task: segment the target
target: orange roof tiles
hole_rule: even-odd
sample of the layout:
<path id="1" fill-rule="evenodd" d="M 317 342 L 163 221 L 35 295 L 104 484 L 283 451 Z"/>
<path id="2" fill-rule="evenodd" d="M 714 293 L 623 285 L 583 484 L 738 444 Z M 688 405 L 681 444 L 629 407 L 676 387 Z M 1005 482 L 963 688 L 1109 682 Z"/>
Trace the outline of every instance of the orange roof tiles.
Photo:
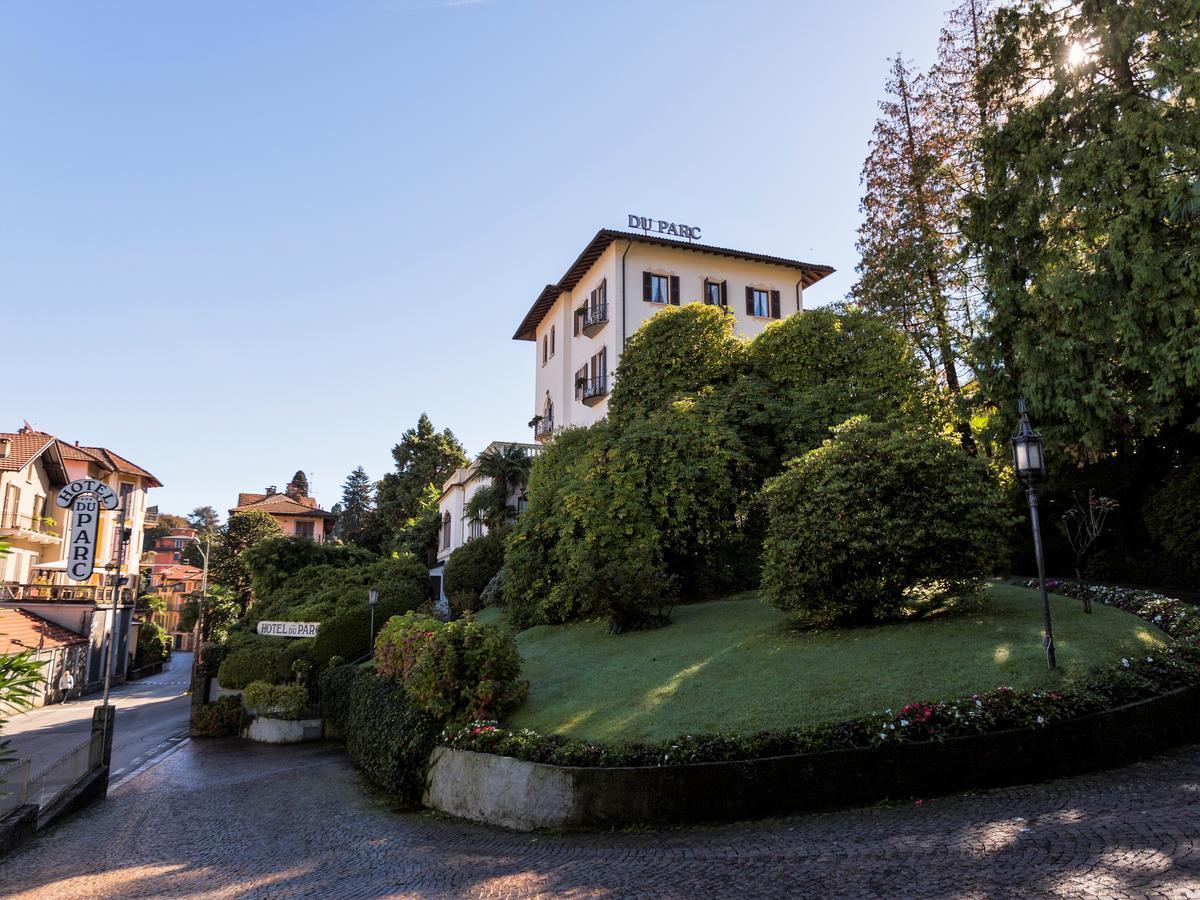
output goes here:
<path id="1" fill-rule="evenodd" d="M 86 637 L 22 609 L 0 608 L 0 655 L 11 655 L 34 649 L 64 647 L 88 642 Z"/>

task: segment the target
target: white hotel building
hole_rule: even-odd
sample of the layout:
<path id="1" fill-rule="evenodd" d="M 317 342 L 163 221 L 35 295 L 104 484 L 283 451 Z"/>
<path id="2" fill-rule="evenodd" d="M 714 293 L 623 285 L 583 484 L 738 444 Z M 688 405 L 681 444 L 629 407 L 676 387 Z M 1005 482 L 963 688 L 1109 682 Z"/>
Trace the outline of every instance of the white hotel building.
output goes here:
<path id="1" fill-rule="evenodd" d="M 767 324 L 802 310 L 804 290 L 834 271 L 831 267 L 755 253 L 669 239 L 654 235 L 601 229 L 558 282 L 545 286 L 518 327 L 513 339 L 534 342 L 536 355 L 535 400 L 535 436 L 544 441 L 558 428 L 592 424 L 606 416 L 607 401 L 625 342 L 647 318 L 665 306 L 702 302 L 723 306 L 735 317 L 735 333 L 748 338 L 760 333 Z"/>
<path id="2" fill-rule="evenodd" d="M 723 306 L 735 318 L 735 333 L 748 338 L 760 333 L 769 323 L 803 310 L 803 291 L 834 271 L 832 267 L 638 233 L 601 229 L 558 282 L 544 287 L 517 329 L 514 339 L 534 342 L 536 354 L 535 399 L 535 437 L 544 442 L 558 428 L 595 423 L 606 415 L 607 401 L 625 341 L 647 319 L 665 306 L 701 302 Z M 464 510 L 472 495 L 488 481 L 475 476 L 476 463 L 457 470 L 443 486 L 439 504 L 441 519 L 436 566 L 429 571 L 443 610 L 448 609 L 441 582 L 445 562 L 454 549 L 487 531 L 482 523 L 468 519 Z M 524 498 L 513 496 L 512 503 L 520 509 Z M 540 446 L 523 444 L 532 456 Z"/>

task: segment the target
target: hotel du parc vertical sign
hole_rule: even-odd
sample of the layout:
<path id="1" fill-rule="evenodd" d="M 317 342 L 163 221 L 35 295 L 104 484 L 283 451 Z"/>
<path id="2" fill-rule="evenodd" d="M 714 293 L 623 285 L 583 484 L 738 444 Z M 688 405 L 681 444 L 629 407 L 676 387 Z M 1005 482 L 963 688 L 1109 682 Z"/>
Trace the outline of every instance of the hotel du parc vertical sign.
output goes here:
<path id="1" fill-rule="evenodd" d="M 62 508 L 69 508 L 72 512 L 70 528 L 70 543 L 66 560 L 66 575 L 73 581 L 86 581 L 91 577 L 94 565 L 97 535 L 101 507 L 110 511 L 118 507 L 119 499 L 116 493 L 101 481 L 89 477 L 73 481 L 62 488 L 56 498 L 56 505 Z"/>

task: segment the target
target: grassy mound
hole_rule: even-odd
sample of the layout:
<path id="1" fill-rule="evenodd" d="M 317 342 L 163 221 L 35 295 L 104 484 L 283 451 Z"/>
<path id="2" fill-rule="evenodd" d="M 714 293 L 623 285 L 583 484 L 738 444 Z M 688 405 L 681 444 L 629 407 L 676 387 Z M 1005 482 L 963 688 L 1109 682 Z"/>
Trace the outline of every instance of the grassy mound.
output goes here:
<path id="1" fill-rule="evenodd" d="M 1042 645 L 1040 600 L 1036 591 L 993 584 L 980 608 L 917 622 L 866 629 L 800 634 L 787 630 L 784 616 L 752 595 L 676 608 L 669 626 L 659 630 L 610 637 L 604 623 L 535 627 L 516 636 L 531 687 L 530 698 L 505 724 L 595 741 L 658 740 L 686 733 L 725 731 L 749 732 L 819 724 L 900 706 L 909 701 L 956 698 L 1002 685 L 1037 690 L 1082 677 L 1097 666 L 1162 646 L 1169 638 L 1142 619 L 1099 604 L 1091 615 L 1083 614 L 1080 602 L 1051 594 L 1059 672 L 1046 670 Z"/>

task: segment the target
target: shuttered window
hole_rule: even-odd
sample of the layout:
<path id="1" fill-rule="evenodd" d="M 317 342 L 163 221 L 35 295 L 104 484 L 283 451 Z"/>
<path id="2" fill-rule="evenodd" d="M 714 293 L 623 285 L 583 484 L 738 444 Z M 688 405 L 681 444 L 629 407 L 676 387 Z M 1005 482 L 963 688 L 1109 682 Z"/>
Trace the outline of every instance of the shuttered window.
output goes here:
<path id="1" fill-rule="evenodd" d="M 671 279 L 664 275 L 647 272 L 643 272 L 643 299 L 648 302 L 666 304 L 670 302 L 671 296 Z M 676 296 L 679 291 L 676 286 Z"/>
<path id="2" fill-rule="evenodd" d="M 728 302 L 727 297 L 727 286 L 725 281 L 718 282 L 710 280 L 705 280 L 704 285 L 704 303 L 710 305 L 727 306 Z"/>
<path id="3" fill-rule="evenodd" d="M 763 318 L 781 318 L 780 299 L 780 292 L 775 290 L 765 290 L 746 286 L 746 309 L 747 315 Z"/>

